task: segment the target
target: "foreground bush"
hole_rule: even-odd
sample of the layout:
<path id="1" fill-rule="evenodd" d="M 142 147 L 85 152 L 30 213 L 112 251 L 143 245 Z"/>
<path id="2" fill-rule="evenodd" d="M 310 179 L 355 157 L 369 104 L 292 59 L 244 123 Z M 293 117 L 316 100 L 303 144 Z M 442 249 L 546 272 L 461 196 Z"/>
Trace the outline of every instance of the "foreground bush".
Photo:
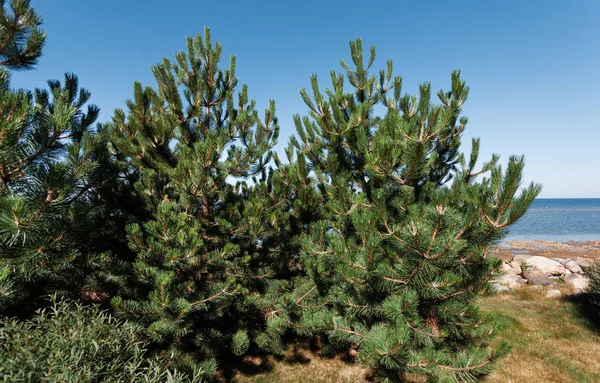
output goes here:
<path id="1" fill-rule="evenodd" d="M 24 322 L 4 318 L 0 323 L 0 381 L 5 382 L 149 382 L 193 382 L 199 380 L 186 377 L 179 372 L 169 370 L 166 366 L 169 360 L 150 360 L 145 358 L 147 343 L 140 337 L 140 329 L 131 323 L 119 321 L 95 307 L 88 307 L 53 298 L 51 309 L 40 310 L 33 319 Z"/>
<path id="2" fill-rule="evenodd" d="M 600 324 L 600 262 L 596 262 L 585 270 L 587 276 L 589 277 L 590 281 L 587 291 L 591 296 L 592 303 L 597 306 L 597 310 L 598 316 L 597 320 Z"/>

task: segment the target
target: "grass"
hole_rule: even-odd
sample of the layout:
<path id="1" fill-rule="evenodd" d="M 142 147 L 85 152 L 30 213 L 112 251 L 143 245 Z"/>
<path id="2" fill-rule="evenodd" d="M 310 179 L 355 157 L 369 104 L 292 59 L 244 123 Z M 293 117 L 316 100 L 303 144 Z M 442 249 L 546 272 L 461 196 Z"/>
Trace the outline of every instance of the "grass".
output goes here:
<path id="1" fill-rule="evenodd" d="M 572 300 L 545 299 L 545 290 L 533 290 L 526 287 L 511 294 L 501 295 L 481 299 L 481 308 L 498 316 L 502 327 L 502 337 L 510 342 L 513 346 L 512 352 L 503 360 L 503 364 L 486 380 L 490 382 L 515 382 L 519 381 L 538 382 L 600 382 L 600 335 L 586 319 L 580 315 L 579 307 Z"/>
<path id="2" fill-rule="evenodd" d="M 580 309 L 576 301 L 568 299 L 545 299 L 546 290 L 536 290 L 529 288 L 524 288 L 515 292 L 480 298 L 481 309 L 497 316 L 501 327 L 501 338 L 509 341 L 513 346 L 511 353 L 503 359 L 502 364 L 494 373 L 487 377 L 486 382 L 520 382 L 525 381 L 529 383 L 544 382 L 600 382 L 600 332 L 580 314 Z M 270 358 L 262 362 L 260 373 L 246 374 L 240 373 L 236 379 L 237 383 L 265 383 L 269 382 L 304 383 L 322 382 L 326 383 L 367 382 L 367 371 L 354 364 L 344 362 L 341 358 L 327 358 L 321 357 L 305 349 L 292 349 L 281 359 Z"/>
<path id="3" fill-rule="evenodd" d="M 314 383 L 329 382 L 344 383 L 367 382 L 366 377 L 368 371 L 353 363 L 347 363 L 339 358 L 327 358 L 319 356 L 305 349 L 294 351 L 290 350 L 283 359 L 278 360 L 270 356 L 263 368 L 268 371 L 254 375 L 248 375 L 240 374 L 235 381 L 241 383 L 269 383 L 274 382 L 297 383 Z"/>

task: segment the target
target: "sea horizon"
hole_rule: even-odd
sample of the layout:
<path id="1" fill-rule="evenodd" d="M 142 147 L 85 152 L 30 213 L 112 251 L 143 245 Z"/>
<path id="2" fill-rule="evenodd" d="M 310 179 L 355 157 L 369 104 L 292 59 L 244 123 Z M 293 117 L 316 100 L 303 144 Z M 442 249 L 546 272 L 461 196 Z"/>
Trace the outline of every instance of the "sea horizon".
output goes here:
<path id="1" fill-rule="evenodd" d="M 595 199 L 600 200 L 600 197 L 539 197 L 535 199 L 536 201 L 539 200 L 593 200 Z"/>
<path id="2" fill-rule="evenodd" d="M 536 198 L 527 212 L 519 221 L 509 228 L 509 233 L 504 241 L 515 240 L 543 240 L 561 242 L 575 241 L 579 242 L 593 240 L 600 240 L 600 198 Z"/>

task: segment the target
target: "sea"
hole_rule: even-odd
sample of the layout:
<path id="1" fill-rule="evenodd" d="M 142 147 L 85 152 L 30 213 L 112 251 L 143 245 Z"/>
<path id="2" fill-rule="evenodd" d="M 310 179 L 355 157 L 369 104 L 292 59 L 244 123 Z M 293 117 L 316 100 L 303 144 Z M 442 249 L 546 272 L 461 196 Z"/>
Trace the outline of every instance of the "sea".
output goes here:
<path id="1" fill-rule="evenodd" d="M 600 240 L 600 198 L 593 199 L 535 199 L 526 214 L 516 223 L 510 227 L 508 236 L 504 240 L 544 240 L 562 242 L 575 241 Z"/>

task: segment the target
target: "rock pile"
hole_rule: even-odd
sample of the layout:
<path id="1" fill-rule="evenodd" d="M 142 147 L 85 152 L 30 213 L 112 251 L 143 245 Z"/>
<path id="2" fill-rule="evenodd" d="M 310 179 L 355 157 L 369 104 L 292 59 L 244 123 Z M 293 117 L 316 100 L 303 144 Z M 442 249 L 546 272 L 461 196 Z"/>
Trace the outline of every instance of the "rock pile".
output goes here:
<path id="1" fill-rule="evenodd" d="M 589 283 L 589 279 L 585 275 L 584 269 L 593 263 L 592 259 L 582 258 L 578 257 L 566 259 L 562 258 L 555 258 L 553 259 L 541 256 L 535 256 L 524 254 L 517 254 L 512 259 L 503 263 L 502 268 L 504 275 L 493 280 L 493 284 L 498 292 L 505 292 L 511 290 L 520 288 L 527 285 L 534 286 L 552 286 L 562 284 L 570 285 L 575 291 L 580 292 L 586 289 Z M 559 290 L 549 290 L 548 297 L 554 298 L 560 296 Z"/>

